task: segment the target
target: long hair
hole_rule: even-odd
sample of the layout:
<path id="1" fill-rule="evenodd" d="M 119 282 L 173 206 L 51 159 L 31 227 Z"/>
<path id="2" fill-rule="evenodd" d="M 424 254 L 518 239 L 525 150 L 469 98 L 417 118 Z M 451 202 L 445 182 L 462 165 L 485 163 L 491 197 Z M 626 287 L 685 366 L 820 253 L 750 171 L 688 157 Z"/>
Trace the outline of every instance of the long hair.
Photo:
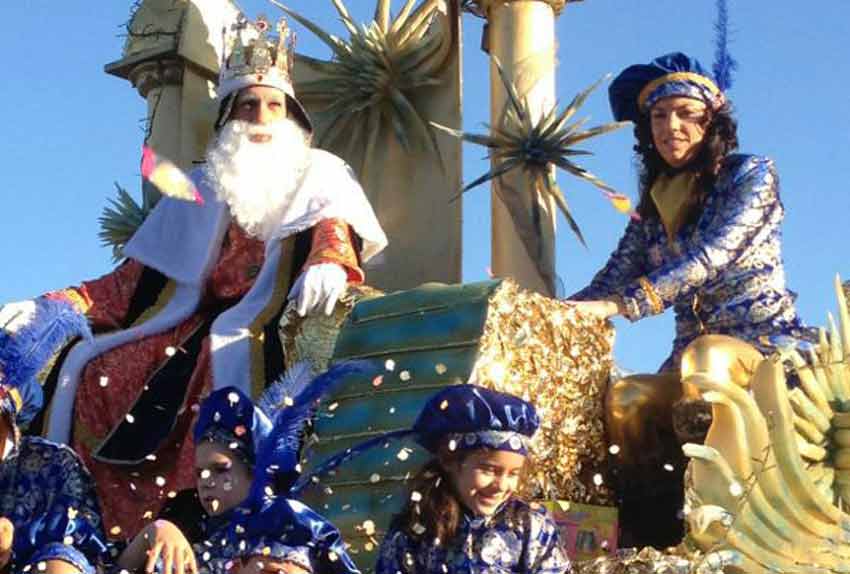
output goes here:
<path id="1" fill-rule="evenodd" d="M 394 517 L 391 528 L 400 530 L 413 539 L 432 543 L 436 540 L 444 545 L 454 538 L 457 533 L 464 511 L 454 485 L 454 479 L 449 472 L 448 468 L 458 468 L 471 451 L 453 451 L 443 448 L 440 452 L 421 468 L 411 481 L 410 496 L 404 509 Z M 412 493 L 418 493 L 415 501 Z"/>
<path id="2" fill-rule="evenodd" d="M 712 189 L 718 172 L 726 156 L 738 148 L 737 123 L 733 116 L 729 101 L 716 110 L 710 112 L 702 146 L 697 154 L 687 165 L 673 170 L 661 157 L 654 145 L 649 113 L 642 114 L 635 125 L 634 132 L 637 142 L 634 147 L 639 173 L 640 200 L 637 209 L 638 214 L 643 218 L 658 218 L 657 208 L 648 193 L 658 176 L 663 173 L 671 174 L 683 171 L 693 171 L 697 176 L 697 192 L 690 197 L 687 206 L 686 224 L 691 223 L 698 217 L 705 199 Z"/>

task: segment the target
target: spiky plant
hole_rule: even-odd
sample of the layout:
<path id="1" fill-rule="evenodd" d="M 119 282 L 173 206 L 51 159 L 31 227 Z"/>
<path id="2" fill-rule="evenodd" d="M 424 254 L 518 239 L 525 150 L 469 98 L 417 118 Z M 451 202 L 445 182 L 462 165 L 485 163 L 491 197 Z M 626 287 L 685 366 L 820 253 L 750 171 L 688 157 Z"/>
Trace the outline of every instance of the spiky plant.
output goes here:
<path id="1" fill-rule="evenodd" d="M 142 223 L 153 208 L 158 198 L 158 194 L 148 186 L 147 182 L 143 183 L 142 203 L 140 204 L 123 188 L 116 182 L 117 197 L 108 199 L 109 204 L 103 210 L 98 220 L 101 228 L 98 234 L 102 245 L 112 248 L 113 260 L 117 262 L 123 258 L 122 249 Z"/>
<path id="2" fill-rule="evenodd" d="M 517 88 L 507 75 L 498 59 L 494 57 L 494 61 L 508 96 L 508 104 L 500 125 L 489 126 L 490 134 L 474 134 L 453 129 L 432 122 L 433 126 L 465 141 L 486 147 L 493 164 L 489 171 L 463 187 L 462 193 L 518 169 L 525 173 L 532 185 L 528 188 L 533 196 L 530 202 L 535 212 L 531 214 L 536 234 L 540 234 L 540 214 L 536 211 L 538 194 L 553 199 L 580 241 L 585 243 L 579 227 L 571 213 L 564 195 L 557 183 L 554 168 L 561 169 L 596 186 L 622 211 L 629 212 L 629 199 L 618 193 L 593 174 L 576 163 L 572 158 L 592 153 L 575 147 L 578 143 L 624 127 L 630 122 L 612 122 L 584 130 L 585 119 L 569 122 L 591 93 L 606 77 L 579 93 L 565 109 L 559 112 L 555 106 L 536 119 L 527 98 L 519 96 Z M 519 204 L 510 197 L 503 198 L 518 229 L 528 228 L 528 215 L 513 207 Z M 525 245 L 533 259 L 538 258 L 537 250 Z M 524 239 L 528 235 L 519 233 Z"/>
<path id="3" fill-rule="evenodd" d="M 327 148 L 333 145 L 342 133 L 351 133 L 355 142 L 364 143 L 368 156 L 383 125 L 390 125 L 397 140 L 408 152 L 415 143 L 438 153 L 435 134 L 414 104 L 413 94 L 424 87 L 437 85 L 447 43 L 441 35 L 428 32 L 441 0 L 425 0 L 414 10 L 415 0 L 407 0 L 393 20 L 390 13 L 390 0 L 378 0 L 373 21 L 362 25 L 355 23 L 341 0 L 331 0 L 350 36 L 347 41 L 325 32 L 318 25 L 276 1 L 270 1 L 309 30 L 332 49 L 333 57 L 329 62 L 300 55 L 303 62 L 321 74 L 321 79 L 299 83 L 298 88 L 299 96 L 329 101 L 325 109 L 315 114 L 319 135 L 318 146 Z"/>

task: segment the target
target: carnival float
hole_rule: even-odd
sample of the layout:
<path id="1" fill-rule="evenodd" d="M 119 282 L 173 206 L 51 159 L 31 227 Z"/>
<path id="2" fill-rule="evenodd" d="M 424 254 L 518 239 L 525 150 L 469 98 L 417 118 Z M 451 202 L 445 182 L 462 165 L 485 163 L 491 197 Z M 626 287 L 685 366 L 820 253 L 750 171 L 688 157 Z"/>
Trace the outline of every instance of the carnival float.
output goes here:
<path id="1" fill-rule="evenodd" d="M 586 128 L 576 115 L 596 86 L 586 89 L 560 110 L 555 101 L 555 19 L 569 6 L 569 0 L 376 1 L 373 21 L 355 22 L 342 0 L 331 0 L 349 36 L 337 37 L 310 20 L 309 7 L 273 2 L 270 8 L 319 38 L 334 55 L 327 61 L 299 53 L 295 67 L 295 88 L 315 124 L 314 144 L 344 158 L 354 169 L 391 242 L 382 261 L 369 269 L 368 284 L 351 289 L 330 315 L 300 316 L 290 304 L 277 324 L 285 369 L 321 372 L 336 362 L 358 360 L 368 367 L 349 376 L 320 406 L 302 448 L 303 499 L 340 528 L 355 560 L 364 572 L 372 569 L 383 532 L 404 501 L 407 482 L 424 460 L 424 451 L 411 440 L 391 440 L 328 469 L 324 462 L 362 442 L 410 426 L 426 399 L 445 386 L 470 382 L 525 398 L 537 407 L 543 426 L 534 441 L 524 495 L 548 506 L 559 520 L 579 572 L 747 572 L 827 573 L 850 572 L 850 365 L 850 313 L 847 288 L 836 278 L 837 314 L 806 355 L 790 348 L 766 358 L 755 369 L 746 388 L 721 384 L 715 371 L 692 372 L 687 380 L 711 406 L 712 422 L 703 444 L 685 444 L 684 540 L 668 549 L 618 547 L 616 498 L 609 486 L 609 460 L 618 449 L 605 438 L 604 398 L 613 368 L 613 327 L 555 298 L 554 221 L 560 211 L 579 240 L 582 236 L 554 176 L 558 170 L 593 183 L 615 210 L 630 214 L 629 200 L 582 167 L 578 161 L 592 138 L 623 127 L 621 122 Z M 148 103 L 149 126 L 144 144 L 186 171 L 203 155 L 218 109 L 208 87 L 217 80 L 223 47 L 219 32 L 237 19 L 239 7 L 224 0 L 143 0 L 135 8 L 122 58 L 106 66 L 106 72 L 127 79 Z M 491 60 L 490 133 L 465 133 L 461 129 L 461 37 L 463 12 L 487 20 L 485 48 Z M 493 281 L 460 285 L 461 192 L 484 183 L 491 185 Z M 123 189 L 103 212 L 101 236 L 117 255 L 159 199 L 157 188 L 146 180 L 139 202 Z M 463 141 L 488 149 L 492 170 L 464 185 L 460 155 Z M 801 384 L 789 390 L 785 382 L 789 367 Z M 440 219 L 443 233 L 431 234 L 432 221 Z"/>

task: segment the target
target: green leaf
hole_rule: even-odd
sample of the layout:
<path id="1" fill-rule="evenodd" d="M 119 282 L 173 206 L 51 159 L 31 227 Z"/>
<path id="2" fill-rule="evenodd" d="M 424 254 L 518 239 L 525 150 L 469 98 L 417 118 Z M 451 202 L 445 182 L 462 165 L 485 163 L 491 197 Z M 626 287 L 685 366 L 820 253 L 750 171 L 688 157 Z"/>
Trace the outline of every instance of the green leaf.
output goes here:
<path id="1" fill-rule="evenodd" d="M 342 41 L 332 35 L 327 33 L 315 23 L 283 5 L 276 0 L 268 0 L 273 4 L 297 21 L 310 31 L 331 48 L 334 53 L 338 58 L 343 59 L 347 56 L 347 52 Z"/>
<path id="2" fill-rule="evenodd" d="M 501 163 L 493 168 L 489 171 L 472 182 L 464 186 L 462 191 L 465 192 L 481 184 L 496 178 L 518 167 L 522 167 L 522 162 L 518 160 L 509 160 Z"/>

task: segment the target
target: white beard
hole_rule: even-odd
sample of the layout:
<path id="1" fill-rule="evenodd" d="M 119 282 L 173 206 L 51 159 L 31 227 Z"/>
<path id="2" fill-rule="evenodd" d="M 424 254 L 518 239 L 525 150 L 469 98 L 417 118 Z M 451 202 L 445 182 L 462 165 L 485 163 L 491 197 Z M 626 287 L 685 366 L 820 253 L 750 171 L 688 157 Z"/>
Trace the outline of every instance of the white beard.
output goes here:
<path id="1" fill-rule="evenodd" d="M 268 126 L 261 126 L 238 120 L 230 120 L 223 128 L 207 149 L 205 170 L 208 179 L 218 199 L 227 204 L 234 219 L 249 234 L 266 242 L 273 237 L 281 223 L 281 217 L 294 196 L 309 165 L 309 138 L 305 131 L 295 122 L 287 118 Z M 271 136 L 271 140 L 260 143 L 253 142 L 249 138 L 256 135 Z"/>

